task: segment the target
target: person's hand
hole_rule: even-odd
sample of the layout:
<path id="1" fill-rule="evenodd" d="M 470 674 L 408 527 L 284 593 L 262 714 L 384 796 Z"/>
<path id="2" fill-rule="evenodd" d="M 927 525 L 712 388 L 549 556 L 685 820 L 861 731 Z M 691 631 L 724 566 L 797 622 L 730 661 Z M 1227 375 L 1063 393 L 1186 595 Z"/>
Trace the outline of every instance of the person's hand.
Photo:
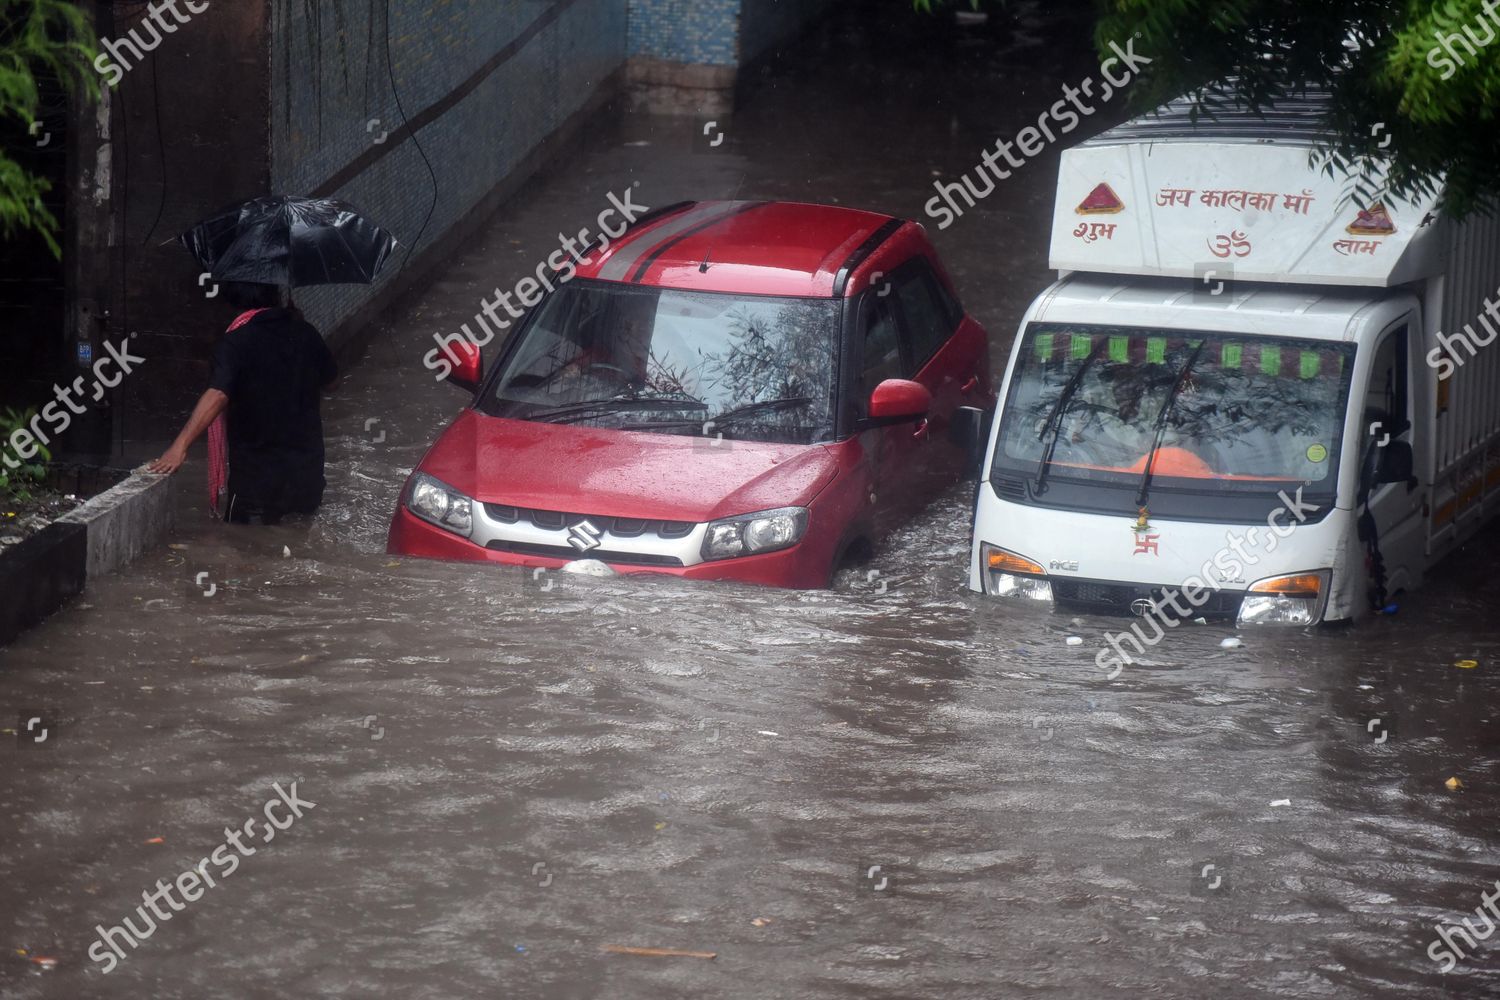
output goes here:
<path id="1" fill-rule="evenodd" d="M 169 475 L 176 472 L 186 460 L 186 450 L 173 445 L 156 460 L 148 464 L 147 468 L 150 472 Z"/>

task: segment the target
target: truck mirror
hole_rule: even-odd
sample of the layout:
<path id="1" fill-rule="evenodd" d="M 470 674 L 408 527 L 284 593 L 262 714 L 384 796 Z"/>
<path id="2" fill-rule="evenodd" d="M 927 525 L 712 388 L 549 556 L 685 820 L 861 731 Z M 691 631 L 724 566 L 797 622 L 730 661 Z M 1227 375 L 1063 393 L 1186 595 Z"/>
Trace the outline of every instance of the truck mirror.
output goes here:
<path id="1" fill-rule="evenodd" d="M 964 451 L 965 457 L 963 471 L 966 476 L 976 473 L 983 459 L 984 451 L 987 445 L 993 412 L 969 406 L 961 406 L 955 409 L 949 428 L 949 441 Z"/>
<path id="2" fill-rule="evenodd" d="M 1409 483 L 1413 476 L 1414 462 L 1412 446 L 1406 441 L 1391 441 L 1381 448 L 1376 477 L 1376 485 L 1395 483 Z"/>

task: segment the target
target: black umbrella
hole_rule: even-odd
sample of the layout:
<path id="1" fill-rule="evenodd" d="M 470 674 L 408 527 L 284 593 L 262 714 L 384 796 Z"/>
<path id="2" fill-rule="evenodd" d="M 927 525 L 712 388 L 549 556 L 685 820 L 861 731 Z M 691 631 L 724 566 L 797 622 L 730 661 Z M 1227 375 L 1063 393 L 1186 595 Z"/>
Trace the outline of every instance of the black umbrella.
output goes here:
<path id="1" fill-rule="evenodd" d="M 397 242 L 391 235 L 361 216 L 355 208 L 337 200 L 274 196 L 254 199 L 203 221 L 177 238 L 217 281 L 280 285 L 291 287 L 347 283 L 372 283 Z"/>

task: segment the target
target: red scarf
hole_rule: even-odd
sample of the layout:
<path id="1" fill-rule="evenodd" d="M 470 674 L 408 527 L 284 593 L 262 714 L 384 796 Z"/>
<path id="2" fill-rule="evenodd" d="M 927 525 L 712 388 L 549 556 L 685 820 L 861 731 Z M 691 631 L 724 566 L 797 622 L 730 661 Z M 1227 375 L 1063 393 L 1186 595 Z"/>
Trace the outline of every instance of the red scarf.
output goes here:
<path id="1" fill-rule="evenodd" d="M 208 429 L 208 489 L 210 506 L 216 516 L 222 516 L 221 506 L 227 489 L 228 471 L 227 440 L 227 422 L 225 413 L 221 412 Z M 239 329 L 265 309 L 254 309 L 241 313 L 227 328 L 226 333 Z"/>

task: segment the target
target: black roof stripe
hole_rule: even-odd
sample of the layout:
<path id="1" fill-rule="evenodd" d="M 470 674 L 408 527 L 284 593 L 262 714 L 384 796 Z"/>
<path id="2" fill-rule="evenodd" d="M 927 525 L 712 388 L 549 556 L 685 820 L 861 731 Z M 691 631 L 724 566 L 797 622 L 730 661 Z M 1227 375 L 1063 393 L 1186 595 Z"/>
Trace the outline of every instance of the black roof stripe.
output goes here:
<path id="1" fill-rule="evenodd" d="M 681 233 L 674 238 L 667 240 L 643 260 L 630 280 L 636 283 L 640 283 L 653 264 L 670 249 L 685 240 L 724 221 L 747 212 L 765 206 L 766 202 L 756 201 L 744 204 L 733 210 L 708 220 Z"/>
<path id="2" fill-rule="evenodd" d="M 904 225 L 906 220 L 894 217 L 889 219 L 853 251 L 838 272 L 834 282 L 832 294 L 834 298 L 842 298 L 852 273 L 866 260 L 891 236 Z"/>
<path id="3" fill-rule="evenodd" d="M 614 241 L 622 240 L 625 235 L 636 229 L 654 222 L 664 217 L 692 207 L 697 203 L 692 201 L 679 201 L 647 212 L 628 224 L 623 232 Z M 574 256 L 576 263 L 588 257 L 600 246 L 604 238 L 602 234 L 597 236 Z"/>

